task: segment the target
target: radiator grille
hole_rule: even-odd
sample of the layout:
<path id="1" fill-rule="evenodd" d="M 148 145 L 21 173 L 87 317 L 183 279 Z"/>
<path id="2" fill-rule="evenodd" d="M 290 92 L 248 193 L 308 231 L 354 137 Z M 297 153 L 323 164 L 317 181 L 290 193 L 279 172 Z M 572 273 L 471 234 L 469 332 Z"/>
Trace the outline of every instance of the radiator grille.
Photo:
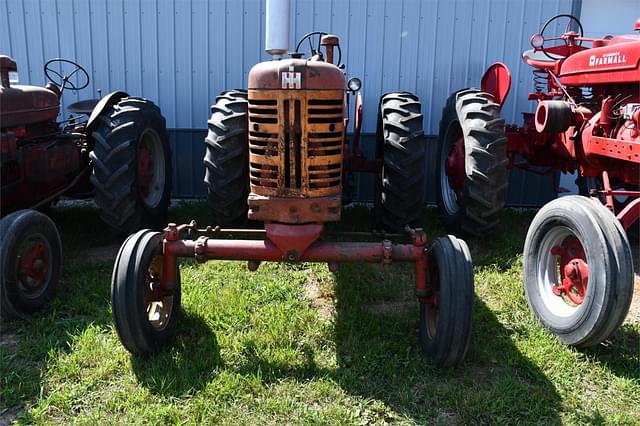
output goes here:
<path id="1" fill-rule="evenodd" d="M 293 91 L 249 90 L 249 123 L 250 179 L 252 193 L 263 195 L 301 197 L 302 196 L 322 196 L 341 194 L 342 164 L 342 153 L 344 126 L 344 94 L 342 90 L 324 91 L 298 90 Z"/>

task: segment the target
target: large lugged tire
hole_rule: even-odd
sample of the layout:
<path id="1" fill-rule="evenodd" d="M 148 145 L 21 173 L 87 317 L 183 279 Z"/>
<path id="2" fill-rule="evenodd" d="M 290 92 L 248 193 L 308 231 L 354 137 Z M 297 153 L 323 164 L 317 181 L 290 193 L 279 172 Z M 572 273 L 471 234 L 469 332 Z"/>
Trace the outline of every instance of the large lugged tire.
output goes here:
<path id="1" fill-rule="evenodd" d="M 420 304 L 420 342 L 424 353 L 434 364 L 444 367 L 452 366 L 462 362 L 466 354 L 470 341 L 474 299 L 473 266 L 469 250 L 465 242 L 450 235 L 436 238 L 429 250 L 429 282 L 435 293 Z"/>
<path id="2" fill-rule="evenodd" d="M 425 145 L 421 104 L 418 97 L 408 92 L 392 92 L 382 96 L 380 100 L 377 129 L 377 145 L 378 157 L 382 156 L 383 164 L 381 174 L 376 185 L 375 200 L 376 219 L 387 231 L 394 232 L 402 231 L 405 225 L 414 224 L 422 212 L 424 201 L 425 156 Z"/>
<path id="3" fill-rule="evenodd" d="M 148 100 L 134 97 L 126 97 L 106 109 L 101 115 L 91 135 L 94 145 L 90 157 L 93 163 L 93 171 L 91 181 L 95 188 L 95 201 L 100 210 L 101 218 L 112 227 L 124 233 L 131 233 L 143 227 L 159 228 L 165 225 L 170 198 L 172 179 L 171 155 L 165 120 L 157 106 Z"/>
<path id="4" fill-rule="evenodd" d="M 208 122 L 208 134 L 205 140 L 205 151 L 204 160 L 205 172 L 204 181 L 207 186 L 208 199 L 213 218 L 213 224 L 223 226 L 243 224 L 247 220 L 249 185 L 249 165 L 248 154 L 249 150 L 248 135 L 248 109 L 247 92 L 242 89 L 222 92 L 216 99 L 216 103 L 211 107 L 212 115 Z"/>
<path id="5" fill-rule="evenodd" d="M 634 278 L 631 248 L 624 231 L 614 215 L 596 200 L 580 196 L 568 196 L 551 201 L 538 212 L 531 224 L 526 238 L 524 250 L 524 268 L 525 290 L 530 308 L 543 325 L 567 344 L 585 347 L 596 345 L 608 338 L 623 322 L 631 304 Z"/>
<path id="6" fill-rule="evenodd" d="M 180 307 L 181 297 L 180 275 L 178 270 L 176 276 L 176 285 L 172 291 L 164 290 L 160 285 L 163 264 L 162 259 L 162 233 L 145 230 L 141 230 L 127 239 L 120 248 L 114 266 L 111 285 L 112 315 L 117 333 L 124 347 L 133 354 L 140 355 L 156 353 L 171 342 L 175 334 Z"/>
<path id="7" fill-rule="evenodd" d="M 0 313 L 1 317 L 20 317 L 24 313 L 29 313 L 42 309 L 53 297 L 58 281 L 61 268 L 61 241 L 56 226 L 50 218 L 43 214 L 34 210 L 20 210 L 6 216 L 0 220 Z"/>
<path id="8" fill-rule="evenodd" d="M 480 236 L 485 235 L 498 224 L 498 213 L 504 206 L 508 181 L 506 143 L 504 120 L 500 116 L 500 106 L 494 102 L 492 95 L 475 89 L 465 89 L 452 94 L 444 107 L 440 124 L 436 169 L 436 189 L 437 203 L 444 222 L 452 232 L 462 231 L 471 235 Z"/>

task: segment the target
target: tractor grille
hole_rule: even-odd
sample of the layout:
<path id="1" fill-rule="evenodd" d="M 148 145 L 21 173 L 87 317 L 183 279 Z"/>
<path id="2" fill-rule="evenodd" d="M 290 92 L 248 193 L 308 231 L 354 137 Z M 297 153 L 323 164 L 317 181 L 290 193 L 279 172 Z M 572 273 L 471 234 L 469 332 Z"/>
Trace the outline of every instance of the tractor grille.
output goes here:
<path id="1" fill-rule="evenodd" d="M 292 91 L 249 90 L 249 134 L 251 191 L 257 195 L 299 197 L 336 195 L 341 193 L 342 163 L 342 151 L 344 127 L 344 93 L 340 90 L 323 91 L 299 90 Z"/>

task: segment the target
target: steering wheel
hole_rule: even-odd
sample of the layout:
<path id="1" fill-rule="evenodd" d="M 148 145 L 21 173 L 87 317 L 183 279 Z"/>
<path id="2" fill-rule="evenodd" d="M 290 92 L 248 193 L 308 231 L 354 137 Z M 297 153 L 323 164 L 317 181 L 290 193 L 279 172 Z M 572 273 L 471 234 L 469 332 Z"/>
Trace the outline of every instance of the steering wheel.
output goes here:
<path id="1" fill-rule="evenodd" d="M 321 45 L 321 40 L 324 35 L 328 35 L 328 33 L 320 31 L 314 31 L 304 35 L 297 43 L 295 51 L 298 52 L 300 47 L 304 42 L 306 40 L 308 40 L 311 53 L 310 57 L 319 54 L 321 59 L 324 59 L 320 49 Z M 337 47 L 338 51 L 338 59 L 335 65 L 339 67 L 341 64 L 341 57 L 342 55 L 340 46 L 338 43 Z M 315 36 L 319 37 L 318 38 L 317 46 L 315 50 L 311 39 Z"/>
<path id="2" fill-rule="evenodd" d="M 89 82 L 89 76 L 86 70 L 80 65 L 70 60 L 59 58 L 55 58 L 46 62 L 44 66 L 44 72 L 47 79 L 54 84 L 61 88 L 61 93 L 66 88 L 76 91 L 80 90 L 88 86 Z M 52 68 L 52 64 L 61 64 L 61 68 L 63 68 L 62 64 L 71 64 L 74 68 L 68 75 L 63 72 L 62 74 Z M 80 73 L 76 81 L 80 80 L 84 84 L 79 84 L 77 85 L 71 81 L 71 77 L 80 71 Z"/>
<path id="3" fill-rule="evenodd" d="M 569 43 L 568 38 L 558 37 L 552 37 L 546 38 L 544 35 L 545 30 L 555 21 L 562 18 L 568 18 L 563 35 L 568 32 L 569 32 L 571 24 L 573 20 L 577 25 L 579 30 L 579 37 L 582 38 L 584 34 L 582 25 L 578 18 L 572 15 L 568 14 L 558 14 L 547 21 L 543 26 L 539 34 L 542 38 L 542 42 L 538 48 L 548 57 L 553 60 L 558 60 L 558 54 L 553 56 L 545 50 L 544 45 L 544 41 L 558 40 L 562 40 L 568 47 Z M 582 40 L 578 40 L 577 44 L 578 46 L 582 45 Z"/>

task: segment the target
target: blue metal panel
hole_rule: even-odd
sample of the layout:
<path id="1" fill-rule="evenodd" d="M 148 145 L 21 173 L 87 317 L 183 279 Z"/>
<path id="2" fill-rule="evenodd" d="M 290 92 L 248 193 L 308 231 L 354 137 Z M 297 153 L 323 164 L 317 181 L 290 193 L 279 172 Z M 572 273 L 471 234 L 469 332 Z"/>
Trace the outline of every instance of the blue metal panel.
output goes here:
<path id="1" fill-rule="evenodd" d="M 47 59 L 60 56 L 76 60 L 87 68 L 92 80 L 88 88 L 79 93 L 64 92 L 63 108 L 77 100 L 96 96 L 98 88 L 104 93 L 120 89 L 151 99 L 160 105 L 170 128 L 183 130 L 171 131 L 176 149 L 175 193 L 180 196 L 201 194 L 201 138 L 216 95 L 226 89 L 245 87 L 249 68 L 258 62 L 269 58 L 264 51 L 264 0 L 0 0 L 0 52 L 13 56 L 17 60 L 22 83 L 42 85 L 45 81 L 41 68 Z M 335 33 L 341 38 L 347 77 L 356 76 L 362 78 L 365 107 L 364 132 L 374 133 L 379 95 L 386 91 L 405 90 L 417 93 L 423 103 L 425 134 L 437 134 L 441 110 L 450 92 L 477 84 L 486 68 L 493 61 L 502 61 L 511 68 L 513 80 L 512 91 L 503 109 L 506 121 L 519 122 L 521 111 L 531 111 L 533 104 L 526 100 L 526 93 L 533 88 L 530 68 L 520 60 L 521 52 L 528 48 L 528 38 L 549 17 L 558 13 L 575 11 L 578 0 L 484 0 L 292 0 L 290 50 L 295 47 L 295 41 L 310 30 L 322 30 Z M 509 199 L 517 204 L 535 204 L 547 196 L 538 178 L 513 173 Z M 366 193 L 367 182 L 362 182 L 362 194 Z"/>

